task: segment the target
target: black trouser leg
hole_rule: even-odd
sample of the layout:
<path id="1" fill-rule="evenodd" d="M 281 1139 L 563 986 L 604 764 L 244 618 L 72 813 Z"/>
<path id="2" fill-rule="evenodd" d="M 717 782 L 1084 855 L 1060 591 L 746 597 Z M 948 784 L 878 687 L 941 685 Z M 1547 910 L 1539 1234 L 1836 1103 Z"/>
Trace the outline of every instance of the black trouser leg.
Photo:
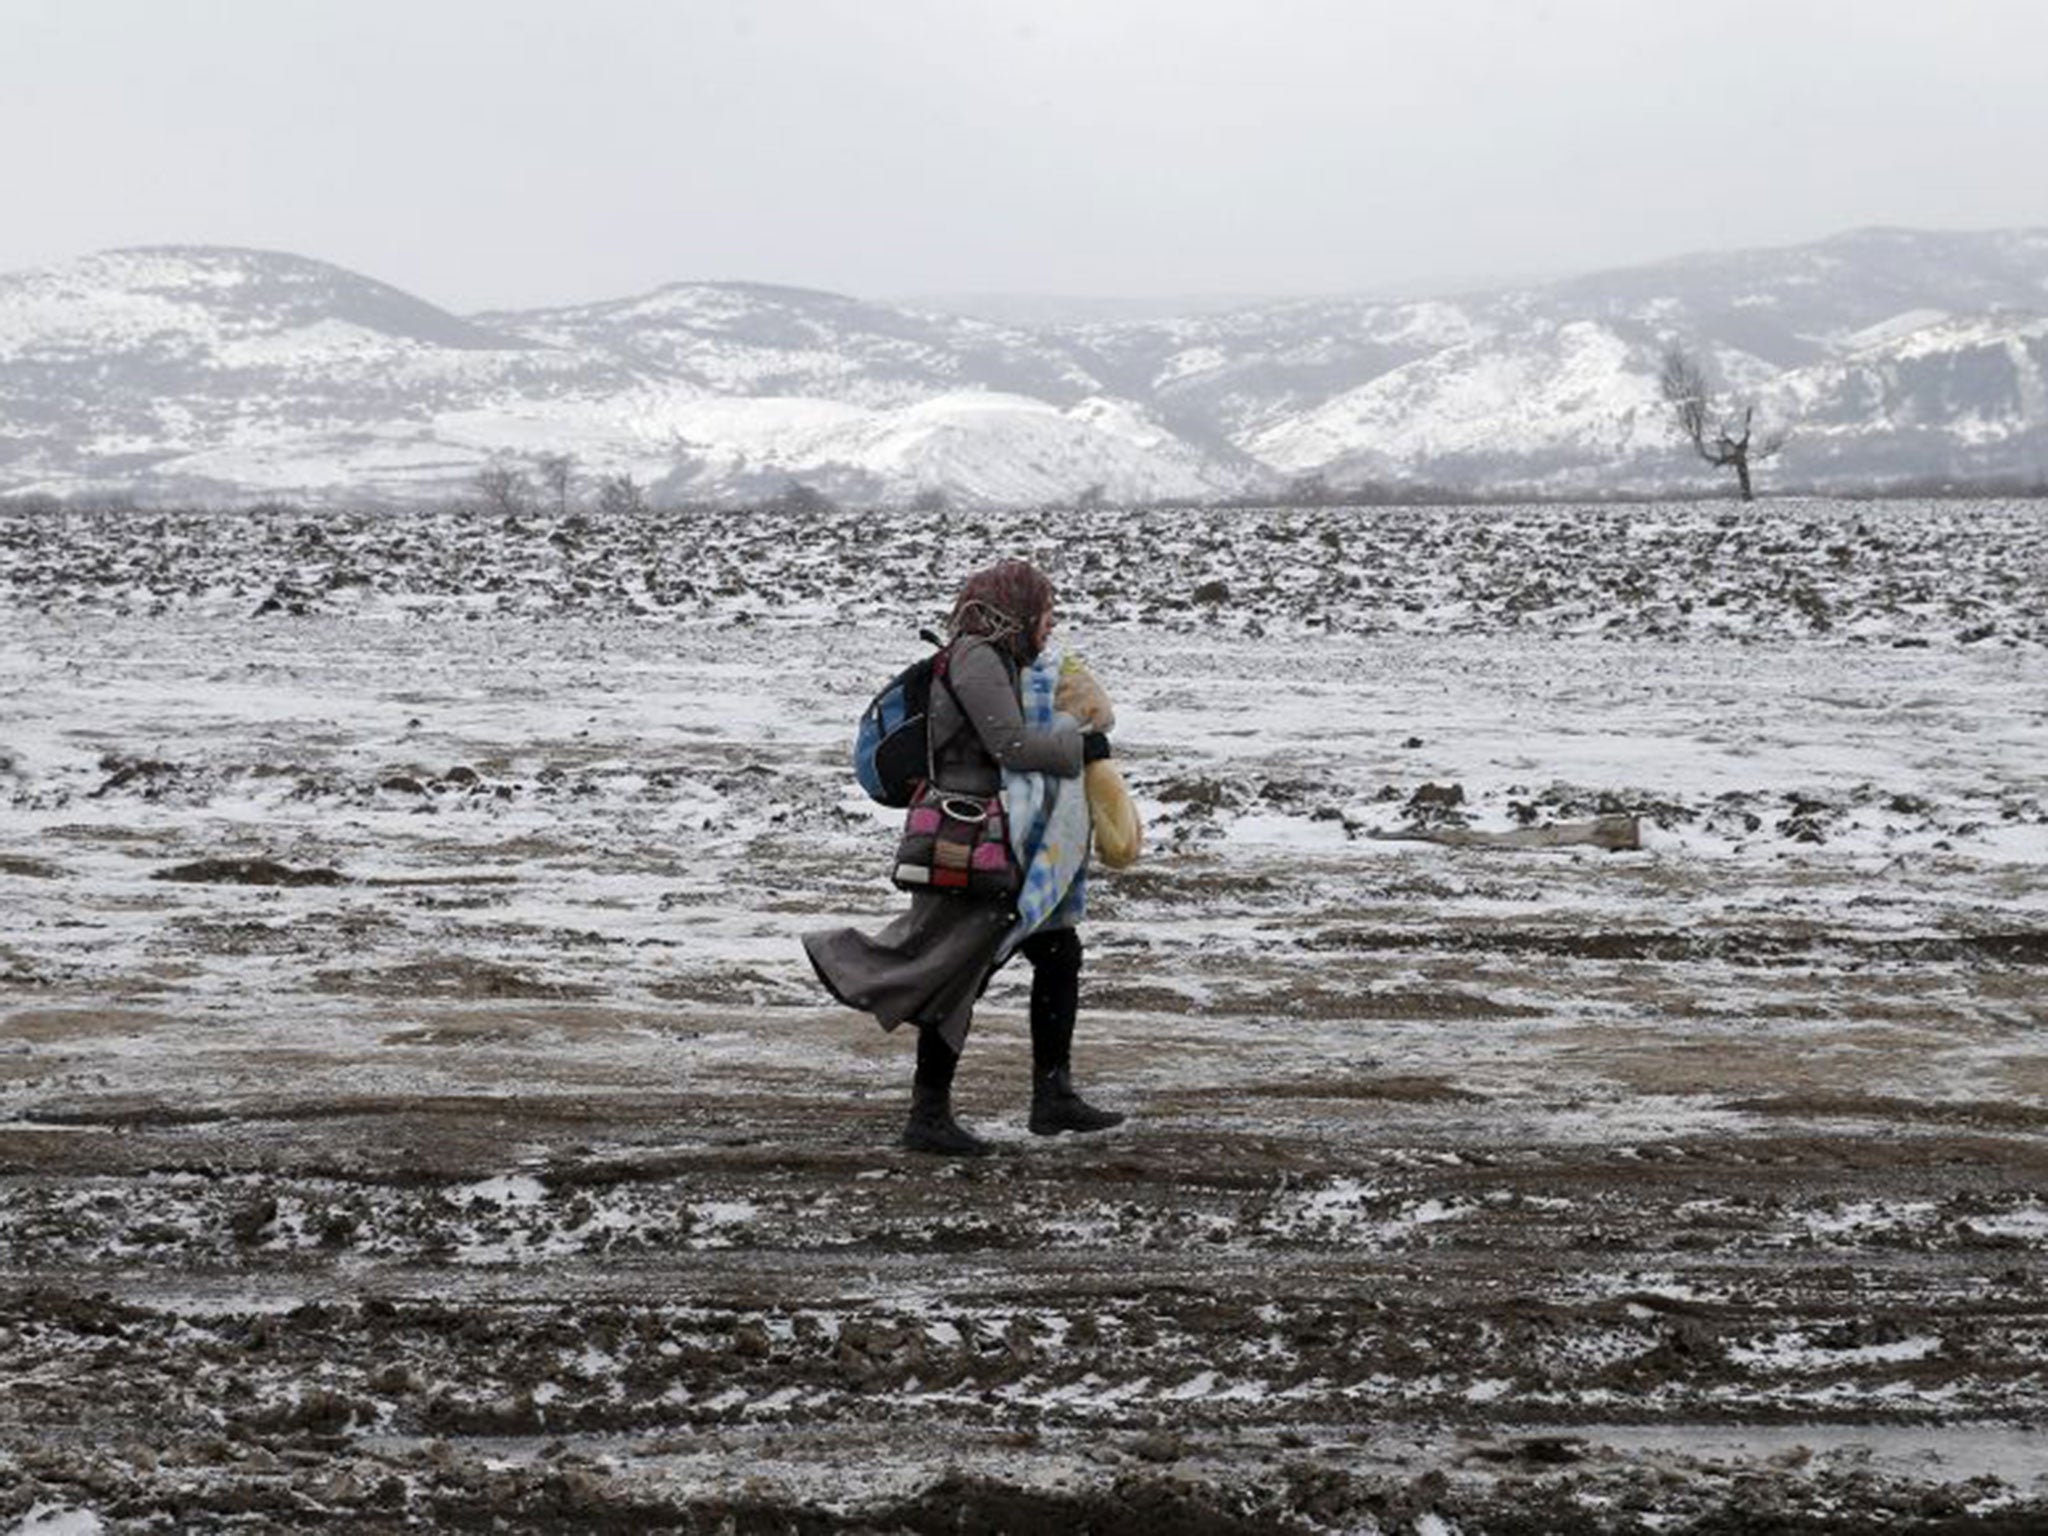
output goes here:
<path id="1" fill-rule="evenodd" d="M 1034 966 L 1030 1016 L 1035 1075 L 1042 1076 L 1069 1068 L 1072 1042 L 1077 1017 L 1082 946 L 1078 933 L 1069 927 L 1039 932 L 1024 941 L 1019 950 Z"/>
<path id="2" fill-rule="evenodd" d="M 919 1028 L 914 1082 L 916 1086 L 931 1093 L 942 1100 L 948 1097 L 960 1056 L 947 1043 L 936 1026 L 923 1026 Z"/>

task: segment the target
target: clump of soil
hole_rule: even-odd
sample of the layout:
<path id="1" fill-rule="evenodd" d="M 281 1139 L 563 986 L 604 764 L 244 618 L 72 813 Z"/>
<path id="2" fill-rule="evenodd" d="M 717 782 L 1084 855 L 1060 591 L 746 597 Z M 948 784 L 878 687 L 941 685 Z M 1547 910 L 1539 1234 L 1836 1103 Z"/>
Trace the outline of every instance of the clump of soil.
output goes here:
<path id="1" fill-rule="evenodd" d="M 456 956 L 424 960 L 376 970 L 335 969 L 317 972 L 314 983 L 324 991 L 395 997 L 527 999 L 580 999 L 595 996 L 595 989 L 581 984 L 547 980 L 521 968 Z"/>
<path id="2" fill-rule="evenodd" d="M 1461 783 L 1442 785 L 1431 782 L 1419 786 L 1409 797 L 1404 808 L 1414 824 L 1427 827 L 1459 827 L 1469 824 L 1469 814 L 1461 808 L 1466 804 L 1466 793 Z"/>
<path id="3" fill-rule="evenodd" d="M 190 883 L 263 885 L 268 886 L 332 886 L 346 883 L 346 877 L 333 868 L 294 868 L 270 859 L 243 859 L 209 858 L 156 871 L 152 879 Z"/>

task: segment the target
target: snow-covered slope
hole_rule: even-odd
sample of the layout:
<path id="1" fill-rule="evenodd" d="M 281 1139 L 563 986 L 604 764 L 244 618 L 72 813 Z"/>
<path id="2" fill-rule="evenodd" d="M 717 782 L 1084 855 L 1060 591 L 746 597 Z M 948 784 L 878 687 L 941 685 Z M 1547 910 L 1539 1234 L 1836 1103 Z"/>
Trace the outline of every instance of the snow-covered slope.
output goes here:
<path id="1" fill-rule="evenodd" d="M 263 490 L 396 477 L 405 482 L 460 469 L 461 451 L 435 438 L 436 418 L 505 398 L 608 397 L 636 383 L 631 370 L 601 354 L 546 348 L 454 316 L 388 286 L 324 263 L 270 253 L 209 248 L 160 248 L 106 253 L 67 265 L 0 279 L 0 485 L 109 486 L 158 491 Z"/>
<path id="2" fill-rule="evenodd" d="M 937 392 L 974 388 L 1038 397 L 1068 406 L 1098 391 L 1101 385 L 1059 348 L 1025 333 L 970 319 L 914 313 L 820 291 L 740 283 L 675 284 L 641 297 L 570 308 L 480 315 L 478 322 L 550 345 L 589 349 L 632 361 L 652 373 L 724 396 L 813 398 L 884 407 L 922 401 Z"/>
<path id="3" fill-rule="evenodd" d="M 1335 481 L 1397 478 L 1419 463 L 1478 480 L 1511 456 L 1525 476 L 1552 467 L 1566 477 L 1588 464 L 1633 462 L 1663 449 L 1668 434 L 1654 380 L 1657 361 L 1609 328 L 1588 321 L 1546 322 L 1445 347 L 1258 434 L 1245 446 L 1262 460 L 1294 473 L 1318 472 Z"/>
<path id="4" fill-rule="evenodd" d="M 2048 315 L 2002 314 L 1946 317 L 1882 335 L 1832 364 L 1791 375 L 1779 385 L 1780 414 L 1799 424 L 1788 454 L 1791 469 L 1816 478 L 1852 472 L 1869 476 L 1971 478 L 2018 472 L 2048 478 Z"/>
<path id="5" fill-rule="evenodd" d="M 934 491 L 968 504 L 1066 500 L 1090 489 L 1126 500 L 1262 493 L 1296 477 L 1562 491 L 1706 483 L 1713 472 L 1678 450 L 1656 388 L 1659 355 L 1676 340 L 1793 439 L 1764 483 L 1854 484 L 1956 476 L 2048 477 L 2048 231 L 1941 234 L 1868 229 L 1796 249 L 1711 254 L 1532 288 L 1406 302 L 1298 301 L 1163 321 L 1024 329 L 797 289 L 738 283 L 677 284 L 634 298 L 566 308 L 460 317 L 363 276 L 292 255 L 186 246 L 112 252 L 0 279 L 0 492 L 128 491 L 146 499 L 442 499 L 468 493 L 483 464 L 570 452 L 585 477 L 625 472 L 667 497 L 760 496 L 797 479 L 841 498 L 902 501 Z"/>

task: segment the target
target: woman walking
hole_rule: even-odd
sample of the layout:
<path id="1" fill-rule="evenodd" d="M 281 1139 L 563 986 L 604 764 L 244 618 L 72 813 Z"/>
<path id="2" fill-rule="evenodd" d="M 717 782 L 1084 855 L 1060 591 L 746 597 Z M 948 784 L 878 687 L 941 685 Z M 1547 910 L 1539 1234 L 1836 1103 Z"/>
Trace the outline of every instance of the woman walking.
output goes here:
<path id="1" fill-rule="evenodd" d="M 847 928 L 805 936 L 804 946 L 822 982 L 841 1003 L 874 1015 L 886 1030 L 908 1021 L 919 1029 L 911 1112 L 901 1143 L 908 1150 L 954 1156 L 981 1156 L 994 1149 L 953 1119 L 950 1089 L 977 999 L 1013 947 L 1034 966 L 1030 1011 L 1034 1073 L 1029 1129 L 1038 1135 L 1101 1130 L 1122 1122 L 1123 1115 L 1092 1107 L 1072 1087 L 1070 1061 L 1083 951 L 1068 902 L 1060 903 L 1021 939 L 1015 901 L 951 891 L 917 890 L 909 911 L 870 936 Z M 1004 771 L 1070 779 L 1075 793 L 1085 764 L 1111 755 L 1107 735 L 1062 720 L 1043 728 L 1027 723 L 1021 690 L 1026 670 L 1038 659 L 1055 621 L 1051 582 L 1028 561 L 1006 560 L 972 575 L 960 590 L 948 622 L 949 639 L 927 707 L 934 789 L 984 801 L 1001 791 Z"/>

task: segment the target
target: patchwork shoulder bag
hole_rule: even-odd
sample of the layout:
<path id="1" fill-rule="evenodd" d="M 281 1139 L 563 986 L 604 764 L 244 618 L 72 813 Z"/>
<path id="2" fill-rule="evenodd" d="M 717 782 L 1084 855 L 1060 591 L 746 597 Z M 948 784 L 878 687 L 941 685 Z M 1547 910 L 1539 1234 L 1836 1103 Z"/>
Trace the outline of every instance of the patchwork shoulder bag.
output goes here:
<path id="1" fill-rule="evenodd" d="M 1020 873 L 1010 847 L 1008 822 L 1000 792 L 984 796 L 943 790 L 937 785 L 936 757 L 927 728 L 927 775 L 912 795 L 892 871 L 893 884 L 907 891 L 936 891 L 994 900 L 1014 898 L 1021 886 Z M 962 717 L 961 729 L 971 729 L 966 710 L 952 686 L 943 656 L 935 673 Z"/>

